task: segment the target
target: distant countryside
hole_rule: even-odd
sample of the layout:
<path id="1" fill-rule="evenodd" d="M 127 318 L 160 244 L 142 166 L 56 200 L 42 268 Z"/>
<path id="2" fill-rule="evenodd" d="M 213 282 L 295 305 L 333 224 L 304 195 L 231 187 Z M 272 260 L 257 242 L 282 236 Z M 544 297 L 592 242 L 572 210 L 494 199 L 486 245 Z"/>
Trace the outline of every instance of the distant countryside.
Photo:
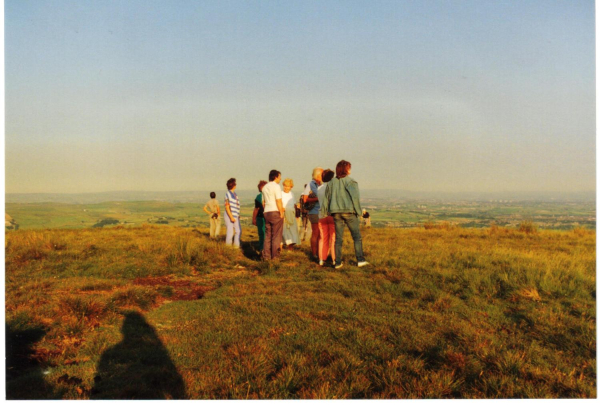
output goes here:
<path id="1" fill-rule="evenodd" d="M 560 230 L 579 228 L 595 229 L 596 223 L 595 201 L 565 201 L 519 200 L 503 199 L 482 201 L 474 200 L 407 199 L 399 198 L 364 198 L 362 204 L 371 214 L 372 227 L 409 228 L 422 226 L 426 224 L 445 223 L 467 228 L 485 228 L 491 225 L 515 229 L 523 222 L 533 223 L 538 229 Z M 208 197 L 199 195 L 196 202 L 190 202 L 190 197 L 184 202 L 152 201 L 124 201 L 93 203 L 42 202 L 38 203 L 6 203 L 6 211 L 15 223 L 8 227 L 21 229 L 72 229 L 120 225 L 125 226 L 139 226 L 143 224 L 153 224 L 189 227 L 208 225 L 208 219 L 202 209 Z M 241 192 L 242 200 L 242 225 L 251 225 L 254 192 Z"/>

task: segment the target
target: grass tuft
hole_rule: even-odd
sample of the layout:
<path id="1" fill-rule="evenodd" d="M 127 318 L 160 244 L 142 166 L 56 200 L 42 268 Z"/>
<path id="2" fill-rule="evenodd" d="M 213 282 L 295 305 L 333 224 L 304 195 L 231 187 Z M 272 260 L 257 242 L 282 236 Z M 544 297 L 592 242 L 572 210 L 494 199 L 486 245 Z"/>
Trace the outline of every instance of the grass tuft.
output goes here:
<path id="1" fill-rule="evenodd" d="M 537 226 L 531 221 L 525 221 L 521 223 L 520 223 L 518 228 L 519 232 L 520 232 L 527 234 L 536 234 L 538 231 Z"/>
<path id="2" fill-rule="evenodd" d="M 134 286 L 124 291 L 119 291 L 113 295 L 112 299 L 118 306 L 125 307 L 137 307 L 143 310 L 148 310 L 156 302 L 157 292 L 151 288 L 138 286 Z"/>

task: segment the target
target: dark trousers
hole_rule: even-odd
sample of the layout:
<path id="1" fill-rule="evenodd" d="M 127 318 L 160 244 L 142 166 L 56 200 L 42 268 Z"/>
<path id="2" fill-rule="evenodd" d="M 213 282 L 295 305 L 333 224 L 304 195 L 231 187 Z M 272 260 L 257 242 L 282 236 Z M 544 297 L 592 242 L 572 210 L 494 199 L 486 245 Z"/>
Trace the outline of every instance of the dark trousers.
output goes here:
<path id="1" fill-rule="evenodd" d="M 358 262 L 365 261 L 362 246 L 362 240 L 359 227 L 360 221 L 357 215 L 353 213 L 335 213 L 332 214 L 334 221 L 336 238 L 335 236 L 335 247 L 336 265 L 340 264 L 342 260 L 342 249 L 343 241 L 344 225 L 347 225 L 353 238 L 356 257 Z"/>
<path id="2" fill-rule="evenodd" d="M 258 233 L 259 241 L 259 249 L 261 253 L 264 248 L 265 235 L 266 231 L 265 226 L 265 221 L 264 217 L 257 217 L 256 220 L 256 224 Z"/>
<path id="3" fill-rule="evenodd" d="M 263 259 L 268 260 L 277 259 L 280 255 L 284 220 L 278 211 L 264 212 L 266 232 L 265 233 L 265 239 L 263 253 Z"/>

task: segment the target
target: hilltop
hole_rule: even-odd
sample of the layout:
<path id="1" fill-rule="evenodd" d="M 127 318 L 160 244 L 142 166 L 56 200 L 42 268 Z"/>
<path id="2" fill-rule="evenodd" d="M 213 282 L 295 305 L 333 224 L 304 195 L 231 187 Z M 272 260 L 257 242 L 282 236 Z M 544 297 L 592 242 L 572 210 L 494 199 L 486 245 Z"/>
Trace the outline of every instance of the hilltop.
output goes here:
<path id="1" fill-rule="evenodd" d="M 355 268 L 350 238 L 347 233 L 344 248 L 346 266 L 339 271 L 310 262 L 307 243 L 295 251 L 284 251 L 280 263 L 258 262 L 255 229 L 243 229 L 241 251 L 207 239 L 207 229 L 147 226 L 128 228 L 122 227 L 74 230 L 12 231 L 6 234 L 7 393 L 9 398 L 511 398 L 596 398 L 595 232 L 587 230 L 539 231 L 532 227 L 510 230 L 499 227 L 477 230 L 444 225 L 411 229 L 363 229 L 365 253 L 372 266 Z"/>

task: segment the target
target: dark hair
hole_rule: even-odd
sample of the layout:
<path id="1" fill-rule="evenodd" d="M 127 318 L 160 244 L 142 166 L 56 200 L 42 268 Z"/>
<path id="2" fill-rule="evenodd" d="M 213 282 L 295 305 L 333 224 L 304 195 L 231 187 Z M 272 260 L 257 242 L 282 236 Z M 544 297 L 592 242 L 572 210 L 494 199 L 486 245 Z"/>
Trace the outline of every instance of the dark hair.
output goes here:
<path id="1" fill-rule="evenodd" d="M 267 183 L 266 181 L 262 180 L 258 183 L 258 188 L 259 192 L 263 190 L 262 189 Z"/>
<path id="2" fill-rule="evenodd" d="M 328 169 L 327 169 L 323 171 L 322 176 L 322 182 L 324 183 L 328 182 L 333 178 L 335 174 L 332 170 Z"/>
<path id="3" fill-rule="evenodd" d="M 235 186 L 236 186 L 236 180 L 235 178 L 231 178 L 227 181 L 226 186 L 227 184 L 227 189 L 230 190 Z"/>
<path id="4" fill-rule="evenodd" d="M 216 193 L 215 192 L 211 192 L 210 195 L 211 198 L 216 198 Z"/>
<path id="5" fill-rule="evenodd" d="M 269 181 L 274 181 L 281 173 L 278 171 L 274 169 L 270 171 L 269 176 Z"/>
<path id="6" fill-rule="evenodd" d="M 336 164 L 336 177 L 339 178 L 343 178 L 347 176 L 348 175 L 348 171 L 351 167 L 351 163 L 347 161 L 343 160 L 342 160 Z"/>

